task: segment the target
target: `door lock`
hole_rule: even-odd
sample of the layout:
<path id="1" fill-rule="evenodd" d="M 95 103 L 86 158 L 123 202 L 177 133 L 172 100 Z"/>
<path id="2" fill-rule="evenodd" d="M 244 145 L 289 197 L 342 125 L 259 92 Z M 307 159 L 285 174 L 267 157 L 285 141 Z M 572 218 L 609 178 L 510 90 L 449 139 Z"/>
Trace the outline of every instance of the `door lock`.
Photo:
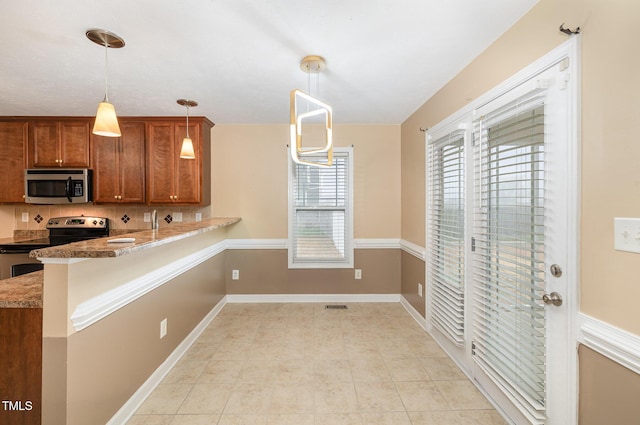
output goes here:
<path id="1" fill-rule="evenodd" d="M 555 306 L 561 306 L 563 302 L 561 295 L 556 292 L 552 292 L 549 294 L 543 294 L 542 299 L 545 304 L 552 304 Z"/>
<path id="2" fill-rule="evenodd" d="M 552 275 L 553 276 L 557 278 L 561 277 L 563 272 L 561 267 L 557 264 L 552 264 L 550 267 L 550 271 Z"/>

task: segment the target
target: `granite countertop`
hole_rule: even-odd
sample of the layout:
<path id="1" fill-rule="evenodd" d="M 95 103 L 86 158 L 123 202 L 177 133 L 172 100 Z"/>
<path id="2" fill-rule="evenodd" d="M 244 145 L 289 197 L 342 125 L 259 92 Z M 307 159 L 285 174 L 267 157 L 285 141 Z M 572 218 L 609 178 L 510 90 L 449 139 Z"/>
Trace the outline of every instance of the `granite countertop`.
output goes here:
<path id="1" fill-rule="evenodd" d="M 203 220 L 199 222 L 179 223 L 172 223 L 171 225 L 154 230 L 147 230 L 121 235 L 89 240 L 34 250 L 30 252 L 30 257 L 39 258 L 99 258 L 118 257 L 175 241 L 236 223 L 241 219 L 237 217 L 223 217 Z M 123 238 L 126 237 L 135 238 L 135 241 L 126 243 L 109 243 L 108 240 Z"/>
<path id="2" fill-rule="evenodd" d="M 8 279 L 0 280 L 0 308 L 42 308 L 42 288 L 44 277 L 44 271 L 38 271 Z"/>
<path id="3" fill-rule="evenodd" d="M 155 230 L 146 230 L 120 235 L 35 250 L 30 253 L 30 257 L 47 258 L 102 258 L 122 256 L 220 228 L 239 222 L 240 218 L 232 217 L 228 218 L 213 218 L 197 222 L 175 224 Z M 42 308 L 42 288 L 44 280 L 44 271 L 38 271 L 8 279 L 0 280 L 0 308 Z M 122 237 L 130 237 L 135 238 L 135 242 L 125 243 L 107 243 L 108 240 Z M 7 241 L 17 240 L 8 237 Z"/>

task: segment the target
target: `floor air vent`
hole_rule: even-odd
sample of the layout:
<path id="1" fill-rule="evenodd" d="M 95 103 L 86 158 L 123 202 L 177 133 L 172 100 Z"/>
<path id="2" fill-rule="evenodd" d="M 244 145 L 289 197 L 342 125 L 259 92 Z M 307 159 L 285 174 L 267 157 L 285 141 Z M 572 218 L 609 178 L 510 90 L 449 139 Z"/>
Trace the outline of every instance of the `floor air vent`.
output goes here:
<path id="1" fill-rule="evenodd" d="M 336 310 L 344 310 L 348 309 L 347 305 L 325 305 L 325 309 Z"/>

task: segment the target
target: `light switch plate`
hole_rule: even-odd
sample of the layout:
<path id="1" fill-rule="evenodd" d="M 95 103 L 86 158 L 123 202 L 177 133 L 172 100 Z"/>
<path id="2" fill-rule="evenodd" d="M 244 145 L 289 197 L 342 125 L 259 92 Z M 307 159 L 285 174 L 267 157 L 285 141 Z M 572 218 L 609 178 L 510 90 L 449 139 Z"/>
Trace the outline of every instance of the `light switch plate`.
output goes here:
<path id="1" fill-rule="evenodd" d="M 29 213 L 27 212 L 22 212 L 21 218 L 22 220 L 22 222 L 28 222 L 29 220 Z"/>
<path id="2" fill-rule="evenodd" d="M 183 220 L 182 212 L 175 212 L 171 215 L 173 215 L 173 221 L 178 222 L 182 222 Z"/>
<path id="3" fill-rule="evenodd" d="M 146 222 L 150 222 L 151 220 L 151 214 L 149 212 L 145 212 L 143 215 L 143 221 Z"/>
<path id="4" fill-rule="evenodd" d="M 640 218 L 620 218 L 616 217 L 614 220 L 614 246 L 616 250 L 636 253 L 640 253 Z"/>

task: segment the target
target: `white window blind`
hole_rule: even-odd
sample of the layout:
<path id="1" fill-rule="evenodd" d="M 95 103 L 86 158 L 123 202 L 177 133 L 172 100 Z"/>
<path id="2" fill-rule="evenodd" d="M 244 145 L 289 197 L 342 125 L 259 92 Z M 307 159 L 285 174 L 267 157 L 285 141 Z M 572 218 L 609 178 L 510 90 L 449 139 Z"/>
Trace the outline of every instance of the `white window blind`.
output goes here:
<path id="1" fill-rule="evenodd" d="M 464 342 L 464 262 L 465 254 L 464 221 L 465 214 L 464 205 L 464 131 L 458 130 L 438 139 L 428 145 L 428 224 L 429 243 L 428 272 L 430 295 L 431 323 L 436 327 L 456 345 L 462 346 Z"/>
<path id="2" fill-rule="evenodd" d="M 540 300 L 544 291 L 544 261 L 545 257 L 544 232 L 544 106 L 541 98 L 533 96 L 527 99 L 519 99 L 483 116 L 474 122 L 474 167 L 475 195 L 474 232 L 475 242 L 474 265 L 474 296 L 476 312 L 474 323 L 474 360 L 498 383 L 516 398 L 526 409 L 539 415 L 545 408 L 545 376 L 546 364 L 545 329 L 545 310 Z"/>
<path id="3" fill-rule="evenodd" d="M 344 267 L 352 265 L 351 216 L 351 171 L 350 150 L 342 151 L 334 148 L 333 157 L 333 165 L 329 167 L 321 167 L 292 163 L 292 172 L 290 198 L 291 206 L 290 221 L 290 267 Z M 322 156 L 315 157 L 308 154 L 304 159 L 313 162 L 323 162 Z"/>

